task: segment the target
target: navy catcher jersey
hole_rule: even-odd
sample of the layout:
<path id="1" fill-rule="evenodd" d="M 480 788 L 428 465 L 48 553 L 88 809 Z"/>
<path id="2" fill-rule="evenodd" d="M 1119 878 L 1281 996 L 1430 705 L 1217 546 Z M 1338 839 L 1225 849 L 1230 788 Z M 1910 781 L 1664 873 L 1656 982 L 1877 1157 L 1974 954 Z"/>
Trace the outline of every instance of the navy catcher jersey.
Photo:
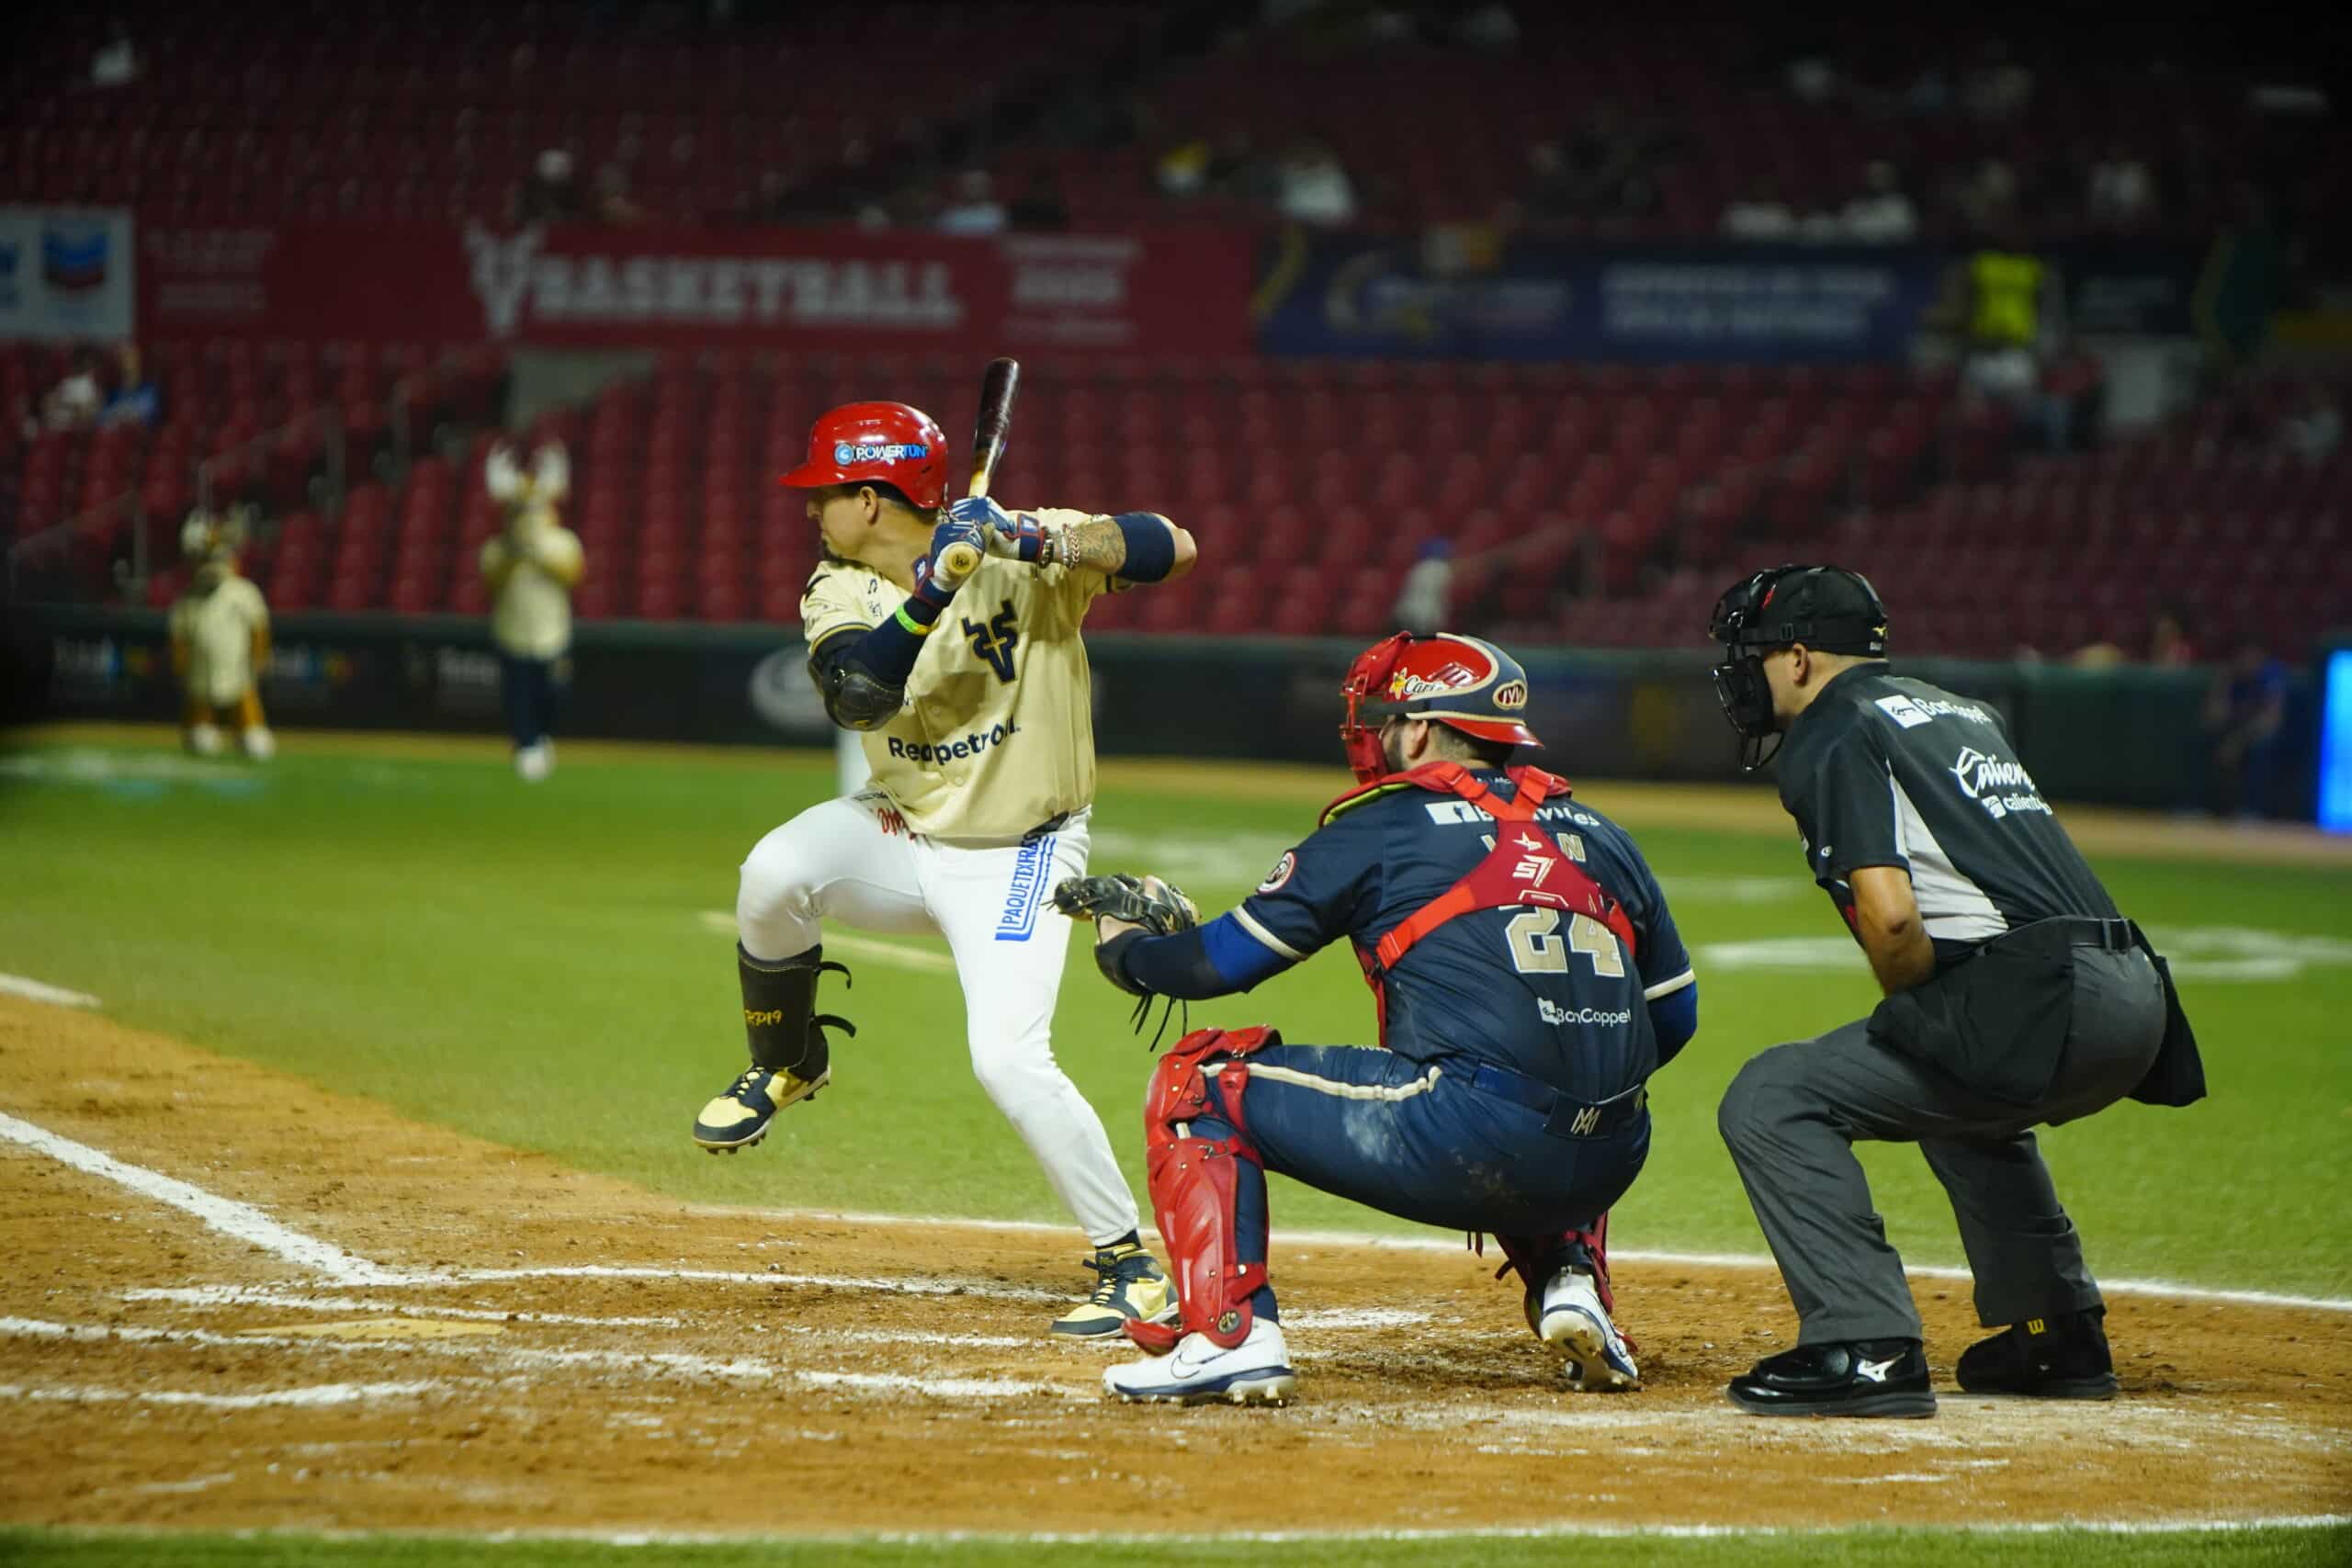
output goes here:
<path id="1" fill-rule="evenodd" d="M 1552 835 L 1570 859 L 1622 905 L 1639 939 L 1633 955 L 1599 919 L 1530 906 L 1481 910 L 1448 920 L 1406 952 L 1385 976 L 1384 1044 L 1415 1060 L 1463 1055 L 1514 1069 L 1580 1100 L 1599 1102 L 1633 1088 L 1657 1070 L 1658 1049 L 1646 1003 L 1694 983 L 1693 969 L 1656 878 L 1625 831 L 1583 805 L 1564 797 L 1540 806 L 1534 825 Z M 1498 826 L 1488 815 L 1456 796 L 1409 786 L 1349 806 L 1283 859 L 1231 917 L 1241 931 L 1292 963 L 1344 936 L 1369 953 L 1387 932 L 1459 881 L 1487 854 Z M 1478 775 L 1506 799 L 1515 786 L 1499 773 Z"/>

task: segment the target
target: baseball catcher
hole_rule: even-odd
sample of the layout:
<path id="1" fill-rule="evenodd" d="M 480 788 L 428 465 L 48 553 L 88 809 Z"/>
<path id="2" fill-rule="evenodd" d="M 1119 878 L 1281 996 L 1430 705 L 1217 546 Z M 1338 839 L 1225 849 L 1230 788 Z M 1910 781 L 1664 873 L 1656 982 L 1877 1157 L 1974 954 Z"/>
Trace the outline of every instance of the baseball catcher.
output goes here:
<path id="1" fill-rule="evenodd" d="M 1161 1057 L 1148 1091 L 1145 1118 L 1150 1193 L 1181 1299 L 1178 1324 L 1124 1326 L 1154 1357 L 1107 1371 L 1107 1391 L 1125 1401 L 1282 1403 L 1295 1386 L 1268 1271 L 1265 1172 L 1272 1170 L 1410 1221 L 1496 1235 L 1523 1283 L 1526 1320 L 1543 1342 L 1565 1353 L 1572 1389 L 1633 1390 L 1640 1373 L 1611 1318 L 1601 1226 L 1640 1170 L 1649 1144 L 1645 1080 L 1696 1032 L 1695 976 L 1654 875 L 1628 835 L 1571 795 L 1566 780 L 1512 760 L 1529 745 L 1527 674 L 1501 649 L 1467 637 L 1398 634 L 1365 651 L 1348 673 L 1343 742 L 1362 787 L 1340 798 L 1241 905 L 1204 925 L 1178 890 L 1152 877 L 1091 878 L 1061 884 L 1057 907 L 1096 919 L 1098 965 L 1131 994 L 1199 999 L 1247 990 L 1346 936 L 1374 992 L 1385 1050 L 1289 1044 L 1267 1026 L 1191 1031 Z"/>

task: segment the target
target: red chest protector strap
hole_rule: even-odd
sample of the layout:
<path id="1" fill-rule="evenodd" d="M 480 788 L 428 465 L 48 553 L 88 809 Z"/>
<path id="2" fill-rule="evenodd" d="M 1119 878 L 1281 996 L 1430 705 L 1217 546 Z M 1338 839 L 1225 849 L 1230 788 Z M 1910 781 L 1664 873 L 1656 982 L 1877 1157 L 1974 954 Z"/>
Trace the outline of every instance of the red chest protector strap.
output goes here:
<path id="1" fill-rule="evenodd" d="M 1622 907 L 1564 852 L 1555 838 L 1533 825 L 1537 810 L 1548 798 L 1568 796 L 1567 782 L 1527 765 L 1507 770 L 1516 787 L 1512 799 L 1500 798 L 1472 771 L 1453 761 L 1427 764 L 1385 783 L 1404 783 L 1457 796 L 1493 818 L 1497 828 L 1492 852 L 1456 884 L 1392 929 L 1370 953 L 1358 950 L 1368 977 L 1374 983 L 1412 947 L 1452 918 L 1479 910 L 1521 906 L 1549 908 L 1599 920 L 1623 942 L 1629 955 L 1636 950 L 1636 932 Z"/>

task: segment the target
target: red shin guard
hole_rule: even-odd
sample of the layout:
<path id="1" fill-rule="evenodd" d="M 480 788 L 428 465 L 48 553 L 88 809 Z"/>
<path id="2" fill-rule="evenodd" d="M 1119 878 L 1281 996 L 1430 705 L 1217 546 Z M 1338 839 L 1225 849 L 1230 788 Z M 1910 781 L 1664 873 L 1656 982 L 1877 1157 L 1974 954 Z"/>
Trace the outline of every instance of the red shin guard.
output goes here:
<path id="1" fill-rule="evenodd" d="M 1251 1293 L 1267 1280 L 1264 1262 L 1243 1264 L 1236 1258 L 1237 1160 L 1259 1161 L 1239 1115 L 1249 1054 L 1281 1039 L 1271 1028 L 1232 1032 L 1200 1030 L 1186 1035 L 1162 1057 L 1148 1092 L 1146 1112 L 1149 1191 L 1182 1308 L 1178 1327 L 1127 1325 L 1128 1337 L 1148 1350 L 1166 1350 L 1182 1333 L 1199 1333 L 1226 1348 L 1239 1346 L 1252 1326 Z M 1235 1136 L 1222 1141 L 1191 1135 L 1188 1125 L 1209 1109 L 1207 1065 L 1215 1065 L 1225 1117 L 1235 1124 Z"/>

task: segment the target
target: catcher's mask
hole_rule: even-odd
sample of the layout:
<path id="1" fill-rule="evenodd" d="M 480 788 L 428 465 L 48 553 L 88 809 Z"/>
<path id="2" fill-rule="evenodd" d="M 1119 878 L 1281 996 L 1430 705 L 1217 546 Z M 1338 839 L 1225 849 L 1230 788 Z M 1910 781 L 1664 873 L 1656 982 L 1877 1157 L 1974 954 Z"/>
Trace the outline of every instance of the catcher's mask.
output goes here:
<path id="1" fill-rule="evenodd" d="M 1724 660 L 1713 669 L 1714 687 L 1727 721 L 1742 739 L 1741 765 L 1751 772 L 1770 757 L 1763 743 L 1780 729 L 1762 659 L 1769 653 L 1799 643 L 1820 651 L 1884 658 L 1889 617 L 1867 578 L 1838 567 L 1786 564 L 1754 573 L 1724 592 L 1714 605 L 1708 635 L 1724 645 Z"/>
<path id="2" fill-rule="evenodd" d="M 1401 631 L 1367 649 L 1351 664 L 1341 688 L 1347 705 L 1340 734 L 1351 767 L 1359 782 L 1369 783 L 1389 773 L 1378 730 L 1388 717 L 1414 717 L 1439 722 L 1480 739 L 1540 748 L 1541 742 L 1522 718 L 1530 696 L 1527 673 L 1516 660 L 1488 642 L 1450 633 L 1420 637 Z"/>

